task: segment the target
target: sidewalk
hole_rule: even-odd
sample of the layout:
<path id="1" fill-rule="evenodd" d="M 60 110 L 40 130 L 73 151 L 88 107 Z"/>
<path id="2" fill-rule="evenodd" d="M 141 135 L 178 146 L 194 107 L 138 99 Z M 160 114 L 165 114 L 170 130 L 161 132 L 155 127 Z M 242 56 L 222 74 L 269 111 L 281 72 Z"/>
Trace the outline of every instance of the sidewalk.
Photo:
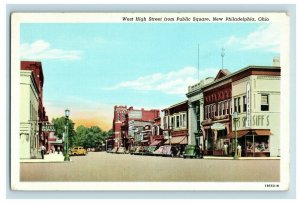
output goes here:
<path id="1" fill-rule="evenodd" d="M 44 159 L 20 159 L 20 162 L 22 163 L 26 163 L 43 162 L 49 163 L 52 162 L 64 162 L 64 157 L 62 153 L 59 154 L 55 153 L 50 153 L 52 154 L 48 154 L 44 155 Z M 71 158 L 70 161 L 72 161 Z"/>
<path id="2" fill-rule="evenodd" d="M 280 157 L 239 157 L 238 160 L 280 160 Z M 228 160 L 233 160 L 233 157 L 228 156 L 230 157 L 216 156 L 204 156 L 204 159 L 213 159 Z"/>

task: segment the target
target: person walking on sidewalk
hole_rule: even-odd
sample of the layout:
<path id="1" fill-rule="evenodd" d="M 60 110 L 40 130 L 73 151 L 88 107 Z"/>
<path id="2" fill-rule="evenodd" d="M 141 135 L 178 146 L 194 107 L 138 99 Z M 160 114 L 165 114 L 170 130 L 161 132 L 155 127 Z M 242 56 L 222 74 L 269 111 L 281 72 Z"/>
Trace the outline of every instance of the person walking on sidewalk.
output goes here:
<path id="1" fill-rule="evenodd" d="M 241 157 L 241 150 L 242 152 L 241 145 L 239 143 L 237 149 L 238 157 Z"/>
<path id="2" fill-rule="evenodd" d="M 42 159 L 44 159 L 44 154 L 46 149 L 44 145 L 40 145 L 42 146 L 40 147 Z"/>

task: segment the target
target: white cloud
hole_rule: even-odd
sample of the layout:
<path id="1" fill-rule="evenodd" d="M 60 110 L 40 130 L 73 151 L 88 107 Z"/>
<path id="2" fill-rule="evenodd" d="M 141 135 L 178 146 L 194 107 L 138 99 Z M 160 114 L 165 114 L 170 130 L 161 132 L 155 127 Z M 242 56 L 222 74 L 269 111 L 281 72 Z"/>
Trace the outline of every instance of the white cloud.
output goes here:
<path id="1" fill-rule="evenodd" d="M 263 25 L 259 27 L 256 31 L 250 33 L 246 36 L 237 36 L 235 35 L 231 36 L 225 40 L 224 46 L 227 47 L 234 47 L 239 50 L 245 50 L 260 49 L 265 51 L 279 53 L 280 47 L 280 29 L 278 25 L 274 24 L 270 24 L 266 25 Z"/>
<path id="2" fill-rule="evenodd" d="M 22 60 L 33 60 L 54 59 L 62 59 L 73 60 L 80 59 L 81 57 L 81 52 L 76 50 L 70 50 L 56 49 L 51 47 L 50 43 L 43 40 L 38 40 L 30 44 L 28 43 L 21 44 L 21 46 L 20 55 Z"/>
<path id="3" fill-rule="evenodd" d="M 197 68 L 193 67 L 185 67 L 177 71 L 173 71 L 166 73 L 155 73 L 147 76 L 143 76 L 138 78 L 134 80 L 122 82 L 114 86 L 109 88 L 104 88 L 107 90 L 128 89 L 144 91 L 160 91 L 167 94 L 183 94 L 187 93 L 188 86 L 195 84 L 199 81 L 197 75 L 198 73 Z M 207 77 L 215 77 L 219 69 L 210 68 L 206 68 L 199 71 L 199 78 L 203 79 Z"/>

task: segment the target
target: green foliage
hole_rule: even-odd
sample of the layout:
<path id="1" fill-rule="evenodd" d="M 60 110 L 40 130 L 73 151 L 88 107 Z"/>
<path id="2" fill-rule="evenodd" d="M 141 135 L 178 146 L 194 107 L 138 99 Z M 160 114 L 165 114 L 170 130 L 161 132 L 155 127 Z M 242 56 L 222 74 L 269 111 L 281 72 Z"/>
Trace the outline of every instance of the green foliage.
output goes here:
<path id="1" fill-rule="evenodd" d="M 97 126 L 93 126 L 89 128 L 85 127 L 81 125 L 76 128 L 76 132 L 73 141 L 73 146 L 81 146 L 85 148 L 96 148 L 101 146 L 103 142 L 104 144 L 105 142 L 105 140 L 108 136 L 108 132 L 104 131 L 102 131 L 102 129 Z"/>
<path id="2" fill-rule="evenodd" d="M 56 118 L 52 119 L 52 124 L 53 122 L 56 131 L 55 134 L 61 139 L 63 136 L 64 131 L 65 133 L 66 118 L 64 117 L 59 117 L 61 118 Z M 75 133 L 74 128 L 74 124 L 72 120 L 70 118 L 68 122 L 69 138 L 73 139 L 71 138 L 73 137 Z"/>

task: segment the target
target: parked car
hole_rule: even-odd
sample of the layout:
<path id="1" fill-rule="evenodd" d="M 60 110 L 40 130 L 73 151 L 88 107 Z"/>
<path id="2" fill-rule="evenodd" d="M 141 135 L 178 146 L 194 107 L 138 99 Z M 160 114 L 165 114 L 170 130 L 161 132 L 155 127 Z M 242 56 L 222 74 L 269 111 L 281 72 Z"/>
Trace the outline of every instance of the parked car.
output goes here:
<path id="1" fill-rule="evenodd" d="M 150 146 L 146 149 L 148 150 L 144 152 L 143 155 L 154 155 L 155 150 L 157 149 L 157 146 Z"/>
<path id="2" fill-rule="evenodd" d="M 188 158 L 186 157 L 195 158 L 203 158 L 203 154 L 200 149 L 198 145 L 187 145 L 185 148 L 183 155 L 183 158 Z"/>
<path id="3" fill-rule="evenodd" d="M 160 156 L 168 156 L 173 157 L 173 154 L 171 148 L 173 148 L 169 145 L 163 145 L 165 146 L 160 146 L 154 153 L 153 151 L 153 155 Z"/>
<path id="4" fill-rule="evenodd" d="M 74 156 L 81 155 L 86 155 L 87 153 L 86 149 L 85 149 L 82 147 L 73 147 L 71 150 L 71 155 L 76 155 Z"/>

